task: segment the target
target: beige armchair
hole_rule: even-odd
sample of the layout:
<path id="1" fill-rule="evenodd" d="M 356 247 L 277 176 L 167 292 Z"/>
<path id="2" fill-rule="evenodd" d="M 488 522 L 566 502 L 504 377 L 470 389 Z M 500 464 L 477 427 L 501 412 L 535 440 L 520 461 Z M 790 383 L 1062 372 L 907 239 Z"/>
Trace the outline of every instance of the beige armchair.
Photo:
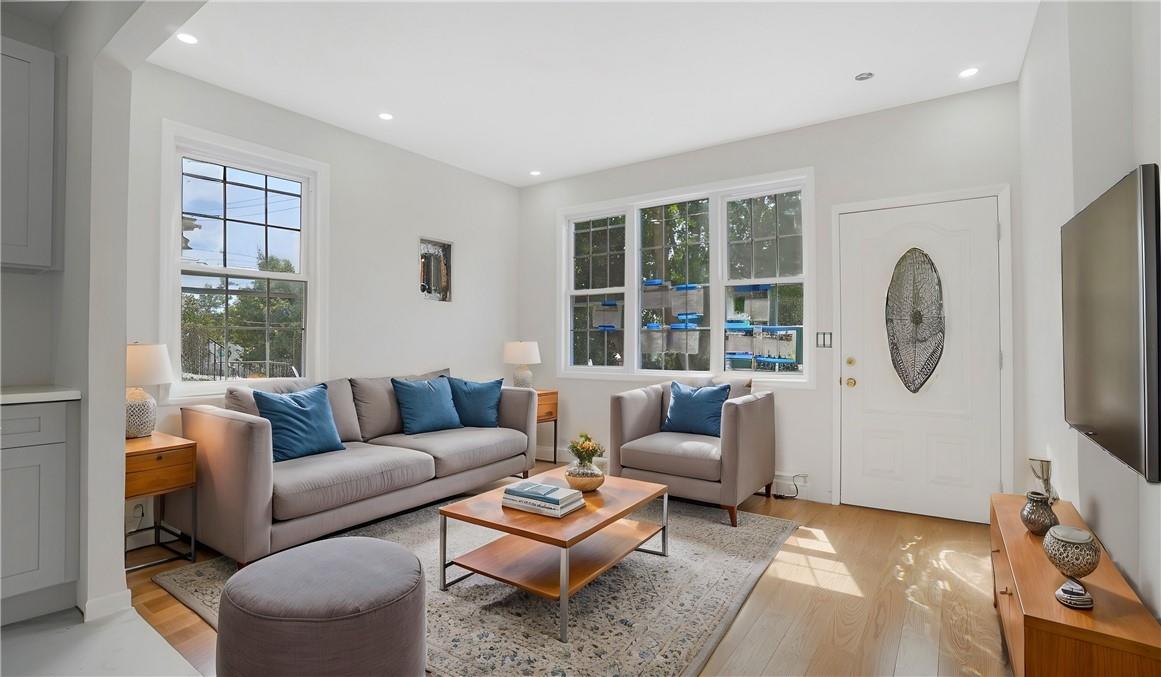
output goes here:
<path id="1" fill-rule="evenodd" d="M 731 397 L 723 405 L 720 437 L 660 431 L 669 406 L 670 384 L 666 382 L 613 395 L 611 403 L 610 469 L 612 475 L 666 484 L 671 495 L 719 505 L 728 512 L 731 524 L 737 527 L 737 505 L 764 487 L 766 496 L 770 496 L 775 474 L 774 401 L 772 392 L 751 393 L 748 385 L 732 384 Z"/>

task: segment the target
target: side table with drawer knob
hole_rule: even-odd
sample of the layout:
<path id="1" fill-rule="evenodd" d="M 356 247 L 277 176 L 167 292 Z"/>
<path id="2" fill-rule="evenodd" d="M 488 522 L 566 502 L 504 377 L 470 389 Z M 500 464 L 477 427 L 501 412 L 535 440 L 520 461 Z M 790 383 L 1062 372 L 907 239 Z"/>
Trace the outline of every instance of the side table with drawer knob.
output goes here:
<path id="1" fill-rule="evenodd" d="M 125 500 L 148 497 L 153 498 L 179 490 L 196 488 L 197 474 L 196 464 L 197 446 L 195 441 L 155 431 L 149 437 L 125 439 Z M 126 541 L 132 534 L 153 531 L 153 543 L 142 547 L 160 547 L 170 552 L 171 556 L 126 568 L 126 572 L 180 559 L 196 561 L 197 490 L 189 492 L 192 503 L 193 526 L 190 534 L 182 534 L 163 524 L 164 514 L 155 512 L 154 525 L 125 532 Z M 169 545 L 175 541 L 161 541 L 162 531 L 178 539 L 189 538 L 189 552 L 182 552 Z"/>
<path id="2" fill-rule="evenodd" d="M 553 463 L 557 464 L 557 434 L 558 412 L 558 391 L 554 389 L 537 389 L 537 424 L 553 422 Z"/>

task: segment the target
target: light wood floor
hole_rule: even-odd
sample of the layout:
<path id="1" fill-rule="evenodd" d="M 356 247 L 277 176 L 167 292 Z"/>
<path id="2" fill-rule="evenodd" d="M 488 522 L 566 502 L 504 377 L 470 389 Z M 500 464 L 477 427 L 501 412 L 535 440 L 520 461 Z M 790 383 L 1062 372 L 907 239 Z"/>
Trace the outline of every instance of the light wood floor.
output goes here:
<path id="1" fill-rule="evenodd" d="M 997 616 L 992 606 L 992 582 L 987 527 L 980 525 L 849 506 L 836 506 L 800 500 L 778 500 L 753 496 L 740 509 L 797 521 L 803 525 L 785 544 L 752 593 L 704 669 L 705 675 L 1011 675 L 1003 661 Z M 174 562 L 128 574 L 133 604 L 140 614 L 204 675 L 213 675 L 216 633 L 207 623 L 151 581 L 152 575 L 187 563 Z M 145 549 L 133 554 L 130 564 L 157 556 Z M 216 553 L 203 551 L 198 560 L 214 557 Z M 552 467 L 542 462 L 536 471 Z"/>

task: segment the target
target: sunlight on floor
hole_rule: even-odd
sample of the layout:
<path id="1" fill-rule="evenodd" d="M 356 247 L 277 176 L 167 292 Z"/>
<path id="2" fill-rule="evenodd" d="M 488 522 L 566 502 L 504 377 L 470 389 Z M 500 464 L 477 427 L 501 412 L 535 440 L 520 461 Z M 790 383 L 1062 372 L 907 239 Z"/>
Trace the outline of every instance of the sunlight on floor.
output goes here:
<path id="1" fill-rule="evenodd" d="M 846 564 L 839 560 L 834 549 L 824 531 L 816 528 L 800 527 L 793 536 L 786 542 L 764 574 L 768 577 L 815 587 L 856 597 L 864 597 L 864 593 L 855 581 Z"/>

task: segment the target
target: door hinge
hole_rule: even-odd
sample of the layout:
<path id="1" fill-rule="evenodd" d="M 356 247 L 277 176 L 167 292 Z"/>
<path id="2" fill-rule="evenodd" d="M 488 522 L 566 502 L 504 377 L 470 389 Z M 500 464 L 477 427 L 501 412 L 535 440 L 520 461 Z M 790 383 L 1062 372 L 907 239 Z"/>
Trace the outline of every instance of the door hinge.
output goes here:
<path id="1" fill-rule="evenodd" d="M 1000 351 L 999 354 L 999 366 L 1001 370 L 1003 369 L 1004 365 L 1004 355 L 1002 351 Z"/>
<path id="2" fill-rule="evenodd" d="M 997 241 L 1002 241 L 1002 224 L 999 222 L 997 222 L 996 227 L 996 231 Z"/>

